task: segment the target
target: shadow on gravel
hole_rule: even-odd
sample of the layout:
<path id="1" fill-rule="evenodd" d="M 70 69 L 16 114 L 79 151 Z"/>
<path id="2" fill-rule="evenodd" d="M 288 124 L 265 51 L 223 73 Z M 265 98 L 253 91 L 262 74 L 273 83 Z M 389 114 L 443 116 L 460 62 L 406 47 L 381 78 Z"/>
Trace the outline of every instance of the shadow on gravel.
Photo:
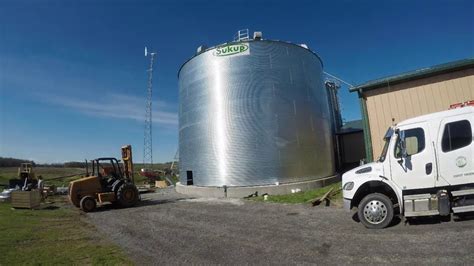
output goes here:
<path id="1" fill-rule="evenodd" d="M 175 198 L 177 199 L 173 199 L 155 200 L 144 200 L 140 201 L 136 207 L 147 206 L 164 204 L 171 203 L 175 203 L 182 200 L 186 199 L 188 198 Z"/>
<path id="2" fill-rule="evenodd" d="M 132 207 L 128 207 L 130 208 L 134 208 L 134 209 L 143 207 L 148 206 L 158 205 L 165 204 L 174 203 L 187 198 L 176 198 L 178 199 L 174 199 L 154 200 L 149 199 L 141 200 L 136 206 Z M 118 209 L 129 209 L 127 208 L 121 207 L 117 205 L 113 204 L 105 204 L 101 206 L 97 206 L 97 207 L 94 212 L 105 212 Z"/>
<path id="3" fill-rule="evenodd" d="M 453 217 L 453 221 L 456 222 L 460 222 L 474 220 L 474 213 L 466 213 L 464 214 L 458 214 L 454 216 Z"/>
<path id="4" fill-rule="evenodd" d="M 446 222 L 450 222 L 451 220 L 451 216 L 425 216 L 423 217 L 409 217 L 405 218 L 405 225 L 423 225 L 436 224 L 440 224 Z"/>
<path id="5" fill-rule="evenodd" d="M 48 206 L 46 207 L 40 208 L 40 210 L 55 210 L 61 208 L 57 206 Z"/>
<path id="6" fill-rule="evenodd" d="M 453 215 L 453 217 L 449 216 L 435 216 L 413 217 L 405 217 L 403 220 L 400 216 L 396 215 L 393 219 L 391 223 L 387 228 L 395 226 L 399 224 L 404 220 L 404 225 L 429 225 L 445 223 L 453 221 L 456 222 L 460 222 L 474 220 L 474 213 L 469 213 L 471 214 Z M 357 212 L 352 215 L 352 220 L 358 223 L 360 223 Z"/>

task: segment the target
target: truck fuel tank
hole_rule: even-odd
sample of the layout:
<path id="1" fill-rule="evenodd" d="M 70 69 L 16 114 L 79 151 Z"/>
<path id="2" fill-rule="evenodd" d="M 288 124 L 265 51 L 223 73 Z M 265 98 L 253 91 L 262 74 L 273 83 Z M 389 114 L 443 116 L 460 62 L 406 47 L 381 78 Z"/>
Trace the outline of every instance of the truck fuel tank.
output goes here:
<path id="1" fill-rule="evenodd" d="M 450 214 L 450 201 L 448 193 L 446 190 L 441 190 L 437 192 L 438 203 L 438 207 L 439 215 L 444 216 L 446 216 Z"/>

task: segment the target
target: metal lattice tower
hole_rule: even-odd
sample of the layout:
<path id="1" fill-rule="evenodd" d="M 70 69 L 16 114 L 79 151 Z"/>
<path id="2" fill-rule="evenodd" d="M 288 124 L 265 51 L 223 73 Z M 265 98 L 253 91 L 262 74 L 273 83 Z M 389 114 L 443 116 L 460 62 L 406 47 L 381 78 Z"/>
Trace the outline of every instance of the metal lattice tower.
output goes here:
<path id="1" fill-rule="evenodd" d="M 145 117 L 144 138 L 143 161 L 144 169 L 153 169 L 153 160 L 152 137 L 152 92 L 153 70 L 154 58 L 156 54 L 155 52 L 148 53 L 146 46 L 145 48 L 145 56 L 150 55 L 150 64 L 148 70 L 147 69 L 148 75 L 147 91 Z"/>

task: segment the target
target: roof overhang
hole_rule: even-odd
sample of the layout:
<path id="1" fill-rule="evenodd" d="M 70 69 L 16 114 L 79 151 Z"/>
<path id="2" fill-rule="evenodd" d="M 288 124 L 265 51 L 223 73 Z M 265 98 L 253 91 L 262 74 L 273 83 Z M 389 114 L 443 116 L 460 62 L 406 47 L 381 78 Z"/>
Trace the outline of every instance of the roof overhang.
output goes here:
<path id="1" fill-rule="evenodd" d="M 469 58 L 467 59 L 460 60 L 425 68 L 421 69 L 400 74 L 367 82 L 363 84 L 353 87 L 348 90 L 351 92 L 362 92 L 379 88 L 387 86 L 388 84 L 393 85 L 401 83 L 424 78 L 441 74 L 457 71 L 474 67 L 474 58 Z"/>

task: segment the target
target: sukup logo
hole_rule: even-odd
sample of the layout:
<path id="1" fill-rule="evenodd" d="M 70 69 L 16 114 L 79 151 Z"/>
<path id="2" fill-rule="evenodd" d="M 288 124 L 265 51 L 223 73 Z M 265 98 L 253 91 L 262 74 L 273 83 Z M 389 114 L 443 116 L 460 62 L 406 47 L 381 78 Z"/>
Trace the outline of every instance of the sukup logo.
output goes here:
<path id="1" fill-rule="evenodd" d="M 221 47 L 217 47 L 214 53 L 215 56 L 227 56 L 239 54 L 248 54 L 249 47 L 248 44 L 242 43 L 240 44 L 234 44 L 226 45 Z"/>
<path id="2" fill-rule="evenodd" d="M 457 158 L 456 159 L 456 166 L 458 166 L 460 168 L 464 167 L 467 163 L 467 161 L 466 157 L 462 156 L 461 156 Z"/>

